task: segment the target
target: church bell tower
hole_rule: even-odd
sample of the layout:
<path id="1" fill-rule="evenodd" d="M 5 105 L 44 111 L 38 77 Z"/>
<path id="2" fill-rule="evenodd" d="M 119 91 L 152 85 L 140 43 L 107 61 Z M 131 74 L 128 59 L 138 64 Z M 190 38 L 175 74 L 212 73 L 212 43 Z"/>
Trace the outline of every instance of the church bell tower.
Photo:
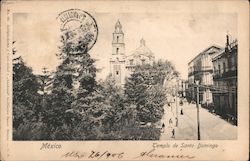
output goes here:
<path id="1" fill-rule="evenodd" d="M 125 53 L 124 35 L 123 31 L 122 30 L 122 26 L 119 20 L 116 23 L 115 28 L 115 32 L 114 30 L 113 34 L 112 49 L 113 47 L 112 55 L 124 55 Z"/>
<path id="2" fill-rule="evenodd" d="M 124 34 L 122 30 L 122 26 L 119 20 L 118 20 L 115 25 L 115 29 L 113 33 L 112 50 L 112 54 L 110 60 L 110 72 L 118 85 L 124 85 L 125 83 L 125 47 L 124 38 Z"/>

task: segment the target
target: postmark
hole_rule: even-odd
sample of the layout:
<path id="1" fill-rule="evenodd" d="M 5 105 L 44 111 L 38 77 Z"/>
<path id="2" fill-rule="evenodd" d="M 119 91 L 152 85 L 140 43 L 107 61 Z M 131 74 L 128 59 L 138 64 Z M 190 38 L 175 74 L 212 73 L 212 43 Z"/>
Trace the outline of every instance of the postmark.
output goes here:
<path id="1" fill-rule="evenodd" d="M 74 44 L 81 43 L 87 52 L 88 51 L 93 47 L 97 40 L 98 34 L 98 27 L 96 21 L 92 15 L 85 11 L 78 9 L 70 9 L 64 11 L 60 13 L 56 19 L 59 21 L 60 25 L 60 29 L 64 34 L 66 40 L 67 38 L 67 42 L 70 43 Z"/>

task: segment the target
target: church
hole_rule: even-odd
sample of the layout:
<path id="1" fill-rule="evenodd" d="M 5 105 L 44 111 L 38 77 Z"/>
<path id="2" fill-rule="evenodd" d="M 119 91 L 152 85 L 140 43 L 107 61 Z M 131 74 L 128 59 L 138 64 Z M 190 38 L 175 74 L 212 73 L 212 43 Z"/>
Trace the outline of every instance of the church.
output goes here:
<path id="1" fill-rule="evenodd" d="M 133 71 L 136 65 L 148 64 L 152 65 L 155 59 L 153 52 L 146 46 L 146 43 L 144 39 L 140 39 L 140 46 L 134 50 L 131 54 L 126 54 L 125 47 L 124 38 L 124 34 L 122 30 L 122 26 L 119 20 L 118 20 L 115 25 L 115 29 L 113 33 L 112 49 L 112 53 L 110 59 L 110 72 L 115 81 L 116 81 L 117 85 L 123 86 L 125 83 L 125 79 L 130 76 L 130 75 Z"/>

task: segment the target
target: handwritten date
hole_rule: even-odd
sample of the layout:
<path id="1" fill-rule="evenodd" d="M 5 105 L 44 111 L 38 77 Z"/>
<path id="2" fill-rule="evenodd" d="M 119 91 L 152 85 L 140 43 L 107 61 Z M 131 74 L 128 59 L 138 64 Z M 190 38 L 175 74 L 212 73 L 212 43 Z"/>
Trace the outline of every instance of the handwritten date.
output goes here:
<path id="1" fill-rule="evenodd" d="M 111 158 L 116 159 L 122 159 L 124 155 L 124 152 L 116 153 L 112 153 L 108 151 L 101 152 L 97 151 L 93 151 L 93 149 L 90 153 L 86 153 L 77 151 L 68 152 L 62 155 L 63 158 L 72 158 L 79 159 L 83 158 L 96 159 L 107 159 Z"/>

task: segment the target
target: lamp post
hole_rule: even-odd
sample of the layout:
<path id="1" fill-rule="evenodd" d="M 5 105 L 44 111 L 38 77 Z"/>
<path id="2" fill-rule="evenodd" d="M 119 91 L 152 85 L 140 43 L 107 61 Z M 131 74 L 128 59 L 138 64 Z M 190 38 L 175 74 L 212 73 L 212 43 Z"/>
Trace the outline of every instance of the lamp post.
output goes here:
<path id="1" fill-rule="evenodd" d="M 195 82 L 197 86 L 196 90 L 197 88 L 197 104 L 196 102 L 197 110 L 197 132 L 198 140 L 200 140 L 200 127 L 199 112 L 199 80 L 196 80 Z"/>

